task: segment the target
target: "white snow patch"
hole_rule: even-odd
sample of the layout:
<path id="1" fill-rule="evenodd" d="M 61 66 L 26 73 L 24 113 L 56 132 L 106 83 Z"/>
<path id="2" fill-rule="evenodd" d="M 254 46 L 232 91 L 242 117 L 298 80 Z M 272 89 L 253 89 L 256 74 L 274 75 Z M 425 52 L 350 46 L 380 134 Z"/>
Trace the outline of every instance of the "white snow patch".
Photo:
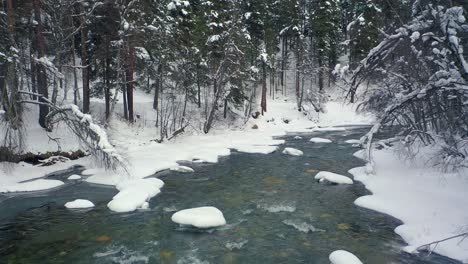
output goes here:
<path id="1" fill-rule="evenodd" d="M 78 180 L 82 178 L 81 176 L 75 174 L 70 176 L 66 179 L 71 180 Z"/>
<path id="2" fill-rule="evenodd" d="M 118 212 L 129 212 L 133 211 L 137 209 L 148 209 L 148 201 L 153 197 L 160 193 L 160 189 L 164 186 L 164 182 L 158 179 L 154 178 L 147 178 L 145 179 L 131 180 L 118 183 L 116 187 L 120 192 L 113 197 L 112 201 L 109 202 L 107 206 L 113 211 Z"/>
<path id="3" fill-rule="evenodd" d="M 347 251 L 343 250 L 336 250 L 329 255 L 329 260 L 330 260 L 332 264 L 363 264 L 355 255 Z"/>
<path id="4" fill-rule="evenodd" d="M 10 185 L 0 186 L 0 193 L 19 192 L 23 192 L 40 191 L 55 188 L 64 184 L 65 183 L 59 180 L 39 179 L 40 180 L 36 180 L 27 182 L 19 183 L 15 183 Z"/>
<path id="5" fill-rule="evenodd" d="M 328 139 L 315 137 L 313 138 L 312 139 L 311 137 L 310 142 L 315 143 L 331 143 L 332 141 Z"/>
<path id="6" fill-rule="evenodd" d="M 332 183 L 341 184 L 353 184 L 353 180 L 346 176 L 330 172 L 326 171 L 320 171 L 320 172 L 316 174 L 315 179 L 319 180 L 320 182 L 327 181 Z"/>
<path id="7" fill-rule="evenodd" d="M 86 169 L 81 172 L 82 175 L 89 176 L 103 172 L 105 170 L 99 169 L 94 168 L 92 169 Z"/>
<path id="8" fill-rule="evenodd" d="M 416 31 L 412 33 L 410 37 L 412 43 L 416 41 L 420 38 L 421 35 L 420 32 Z"/>
<path id="9" fill-rule="evenodd" d="M 76 199 L 76 200 L 69 202 L 65 203 L 64 207 L 71 209 L 88 208 L 94 207 L 95 206 L 91 201 L 83 199 Z"/>
<path id="10" fill-rule="evenodd" d="M 173 171 L 181 172 L 186 173 L 190 173 L 195 171 L 191 168 L 187 166 L 183 166 L 179 165 L 179 166 L 171 168 L 170 170 Z"/>
<path id="11" fill-rule="evenodd" d="M 304 153 L 300 150 L 293 148 L 288 147 L 284 149 L 282 153 L 285 154 L 295 156 L 302 156 Z"/>
<path id="12" fill-rule="evenodd" d="M 315 127 L 317 128 L 313 128 L 312 131 L 328 132 L 337 131 L 345 131 L 346 129 L 342 127 Z"/>
<path id="13" fill-rule="evenodd" d="M 422 245 L 462 233 L 466 231 L 466 221 L 468 217 L 468 207 L 467 198 L 468 182 L 465 177 L 468 173 L 468 169 L 462 169 L 458 172 L 441 172 L 438 168 L 428 166 L 427 160 L 433 158 L 437 150 L 430 147 L 423 147 L 418 150 L 419 158 L 413 159 L 401 158 L 401 154 L 396 149 L 402 146 L 396 146 L 392 149 L 373 150 L 373 156 L 374 166 L 373 170 L 363 167 L 354 168 L 349 171 L 355 179 L 361 181 L 372 194 L 361 197 L 354 201 L 356 205 L 378 211 L 392 216 L 401 220 L 403 224 L 396 228 L 395 232 L 401 236 L 408 244 L 405 250 L 410 252 Z M 461 238 L 446 241 L 438 244 L 434 251 L 439 254 L 447 256 L 468 263 L 468 241 Z M 361 156 L 362 152 L 358 152 L 356 156 Z"/>
<path id="14" fill-rule="evenodd" d="M 190 225 L 199 228 L 208 228 L 221 226 L 226 224 L 226 221 L 224 217 L 222 212 L 218 209 L 214 207 L 208 206 L 200 207 L 182 210 L 177 212 L 172 215 L 171 220 L 176 223 L 183 225 Z"/>
<path id="15" fill-rule="evenodd" d="M 351 140 L 346 140 L 345 143 L 352 144 L 359 144 L 362 142 L 358 139 L 349 139 Z"/>
<path id="16" fill-rule="evenodd" d="M 300 136 L 295 136 L 294 138 L 295 140 L 299 140 L 304 139 Z"/>
<path id="17" fill-rule="evenodd" d="M 236 146 L 235 148 L 238 152 L 249 153 L 265 154 L 269 154 L 275 152 L 278 148 L 277 146 L 273 146 L 257 145 L 245 145 L 241 146 Z"/>

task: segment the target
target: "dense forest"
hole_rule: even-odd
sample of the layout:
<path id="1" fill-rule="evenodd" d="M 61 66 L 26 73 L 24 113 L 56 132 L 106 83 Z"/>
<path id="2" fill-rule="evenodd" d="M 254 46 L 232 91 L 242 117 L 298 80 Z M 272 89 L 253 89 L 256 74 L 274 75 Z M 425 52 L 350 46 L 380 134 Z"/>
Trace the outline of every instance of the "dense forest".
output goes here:
<path id="1" fill-rule="evenodd" d="M 110 0 L 100 1 L 76 0 L 2 0 L 0 15 L 0 78 L 2 133 L 2 161 L 21 149 L 25 108 L 33 109 L 41 127 L 50 132 L 58 122 L 64 122 L 91 148 L 107 157 L 115 155 L 102 130 L 113 116 L 134 123 L 141 117 L 134 99 L 134 90 L 142 90 L 152 97 L 156 120 L 152 120 L 159 142 L 170 139 L 200 119 L 200 130 L 207 134 L 217 120 L 245 119 L 268 111 L 268 102 L 278 94 L 295 96 L 298 111 L 321 111 L 327 90 L 337 84 L 347 91 L 346 102 L 363 102 L 361 110 L 375 112 L 380 120 L 367 136 L 372 142 L 372 134 L 385 125 L 398 125 L 400 134 L 409 142 L 417 139 L 427 144 L 442 138 L 446 144 L 447 158 L 456 163 L 467 155 L 460 150 L 467 135 L 467 91 L 468 65 L 462 48 L 466 43 L 468 27 L 463 14 L 468 5 L 461 0 L 279 0 L 251 1 Z M 105 109 L 101 111 L 93 106 L 93 99 L 103 99 Z M 122 98 L 121 106 L 116 104 Z"/>

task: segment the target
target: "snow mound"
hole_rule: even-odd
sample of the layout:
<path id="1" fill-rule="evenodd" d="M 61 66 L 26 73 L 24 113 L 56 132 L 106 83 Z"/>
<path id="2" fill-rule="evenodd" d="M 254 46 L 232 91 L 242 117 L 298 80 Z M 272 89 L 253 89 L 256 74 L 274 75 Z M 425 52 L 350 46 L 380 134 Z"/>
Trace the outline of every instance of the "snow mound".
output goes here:
<path id="1" fill-rule="evenodd" d="M 90 208 L 95 206 L 91 201 L 83 199 L 76 199 L 76 200 L 69 202 L 68 201 L 65 205 L 65 207 L 71 209 L 86 208 Z"/>
<path id="2" fill-rule="evenodd" d="M 38 180 L 20 183 L 16 183 L 9 185 L 4 186 L 0 186 L 0 193 L 19 192 L 25 192 L 40 191 L 49 189 L 54 188 L 60 186 L 64 184 L 64 182 L 57 180 L 40 179 Z"/>
<path id="3" fill-rule="evenodd" d="M 345 143 L 352 144 L 359 144 L 362 142 L 358 139 L 349 139 L 351 140 L 346 140 Z"/>
<path id="4" fill-rule="evenodd" d="M 345 131 L 346 129 L 342 127 L 319 127 L 311 129 L 314 131 L 320 131 L 322 132 L 331 131 L 329 132 L 334 131 Z"/>
<path id="5" fill-rule="evenodd" d="M 326 181 L 338 184 L 353 184 L 353 180 L 348 177 L 334 173 L 325 171 L 320 171 L 315 177 L 315 179 L 319 180 L 321 182 Z"/>
<path id="6" fill-rule="evenodd" d="M 199 228 L 208 228 L 221 226 L 226 224 L 226 221 L 224 217 L 222 212 L 218 209 L 214 207 L 208 206 L 200 207 L 182 210 L 177 212 L 172 215 L 171 220 L 176 223 L 183 225 L 190 225 Z"/>
<path id="7" fill-rule="evenodd" d="M 173 171 L 181 172 L 186 173 L 194 172 L 195 171 L 191 168 L 187 166 L 183 166 L 179 165 L 179 166 L 171 168 L 170 170 Z"/>
<path id="8" fill-rule="evenodd" d="M 90 176 L 101 172 L 103 170 L 99 169 L 87 169 L 83 171 L 82 170 L 81 174 L 86 176 Z"/>
<path id="9" fill-rule="evenodd" d="M 285 154 L 295 156 L 302 156 L 303 154 L 304 153 L 300 150 L 293 148 L 288 147 L 284 149 L 282 153 Z"/>
<path id="10" fill-rule="evenodd" d="M 257 145 L 245 145 L 241 146 L 237 146 L 233 149 L 235 149 L 239 152 L 247 153 L 264 154 L 270 154 L 276 151 L 278 147 L 277 146 Z"/>
<path id="11" fill-rule="evenodd" d="M 332 264 L 363 264 L 355 255 L 347 251 L 343 250 L 336 250 L 329 255 L 329 260 L 330 260 Z"/>
<path id="12" fill-rule="evenodd" d="M 331 140 L 322 138 L 314 137 L 315 138 L 311 138 L 310 141 L 310 142 L 317 143 L 329 143 L 333 142 Z"/>
<path id="13" fill-rule="evenodd" d="M 133 211 L 137 209 L 147 209 L 149 205 L 148 202 L 150 199 L 160 193 L 160 189 L 164 186 L 164 182 L 158 179 L 154 178 L 146 178 L 143 179 L 124 181 L 116 185 L 116 187 L 120 192 L 114 196 L 112 200 L 107 205 L 110 210 L 117 212 L 129 212 Z"/>
<path id="14" fill-rule="evenodd" d="M 77 180 L 81 179 L 81 176 L 77 175 L 72 175 L 67 178 L 69 180 Z"/>

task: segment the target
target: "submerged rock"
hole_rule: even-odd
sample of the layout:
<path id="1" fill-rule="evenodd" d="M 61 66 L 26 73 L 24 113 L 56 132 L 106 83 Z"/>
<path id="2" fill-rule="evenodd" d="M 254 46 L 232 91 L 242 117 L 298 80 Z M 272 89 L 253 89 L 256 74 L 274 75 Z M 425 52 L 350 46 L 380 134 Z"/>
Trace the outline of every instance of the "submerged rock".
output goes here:
<path id="1" fill-rule="evenodd" d="M 244 245 L 248 243 L 248 240 L 242 240 L 238 242 L 227 242 L 225 246 L 228 249 L 232 251 L 233 250 L 237 249 L 237 250 L 242 248 Z"/>
<path id="2" fill-rule="evenodd" d="M 190 225 L 199 228 L 208 228 L 222 226 L 226 224 L 226 221 L 224 217 L 222 212 L 218 209 L 214 207 L 208 206 L 200 207 L 182 210 L 177 212 L 172 215 L 171 220 L 176 223 L 183 225 Z"/>
<path id="3" fill-rule="evenodd" d="M 102 236 L 98 236 L 96 239 L 96 241 L 101 242 L 110 242 L 112 240 L 110 236 L 106 235 L 100 235 Z"/>

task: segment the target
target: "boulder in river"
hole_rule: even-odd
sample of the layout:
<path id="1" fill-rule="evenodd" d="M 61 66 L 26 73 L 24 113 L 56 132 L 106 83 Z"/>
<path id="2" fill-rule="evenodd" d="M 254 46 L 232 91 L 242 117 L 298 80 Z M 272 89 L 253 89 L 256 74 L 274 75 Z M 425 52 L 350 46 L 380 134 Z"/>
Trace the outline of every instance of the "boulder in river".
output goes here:
<path id="1" fill-rule="evenodd" d="M 225 225 L 226 221 L 224 217 L 222 212 L 218 209 L 214 207 L 208 206 L 200 207 L 182 210 L 177 212 L 173 214 L 171 220 L 176 223 L 183 225 L 188 225 L 193 226 L 199 228 L 209 228 L 221 226 Z"/>
<path id="2" fill-rule="evenodd" d="M 329 260 L 330 260 L 332 264 L 363 264 L 355 255 L 347 251 L 343 250 L 336 250 L 329 255 Z"/>

